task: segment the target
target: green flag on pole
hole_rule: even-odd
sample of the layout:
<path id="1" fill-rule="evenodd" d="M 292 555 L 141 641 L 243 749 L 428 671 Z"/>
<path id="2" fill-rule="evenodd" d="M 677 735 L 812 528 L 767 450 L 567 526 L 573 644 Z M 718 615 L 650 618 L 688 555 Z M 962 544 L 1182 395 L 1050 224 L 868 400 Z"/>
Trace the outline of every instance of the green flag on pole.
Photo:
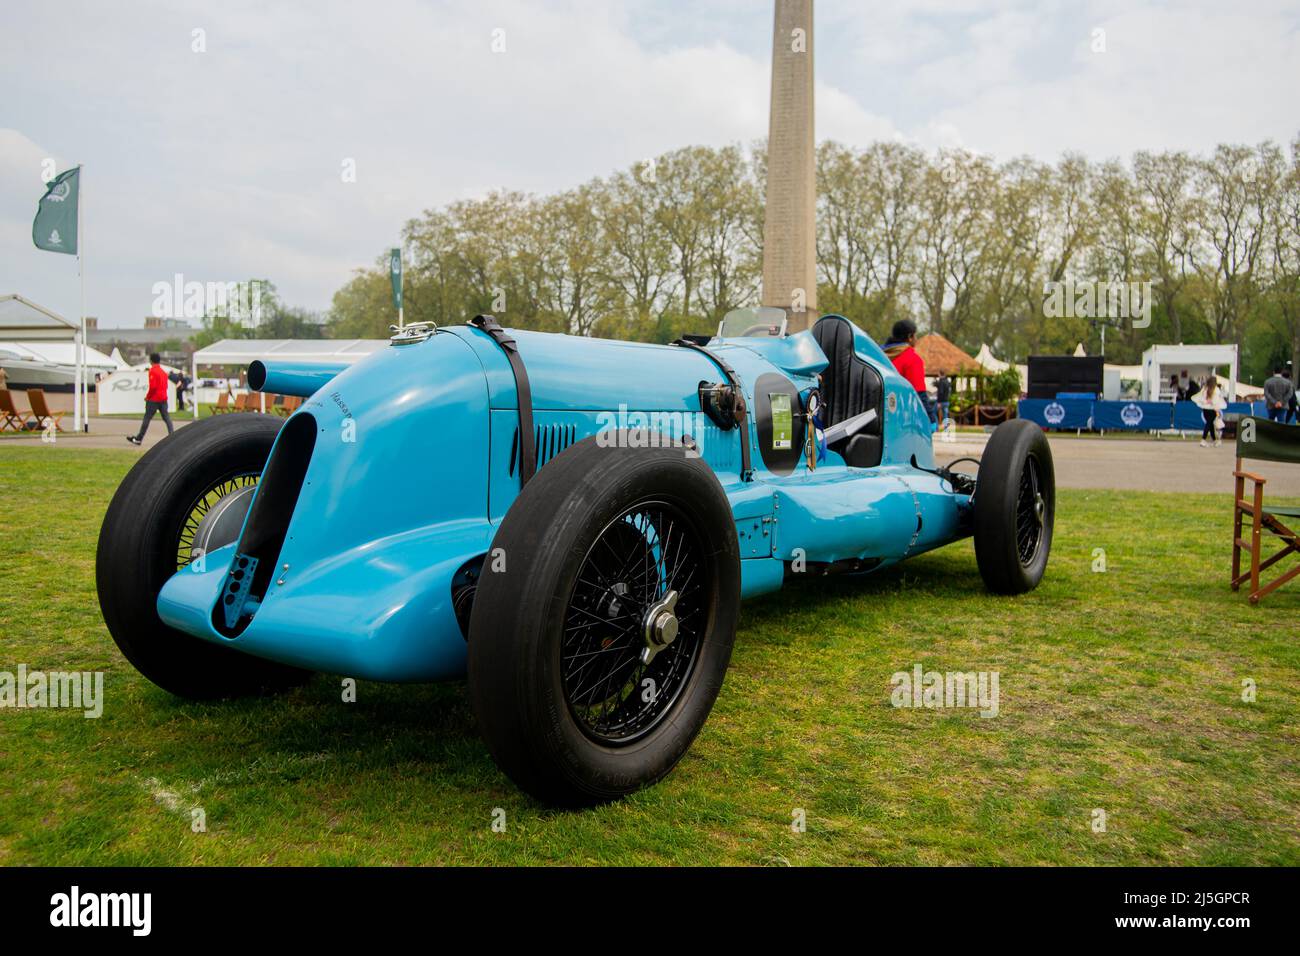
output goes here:
<path id="1" fill-rule="evenodd" d="M 392 248 L 390 258 L 390 275 L 392 287 L 393 306 L 400 311 L 403 307 L 402 296 L 402 273 L 401 248 Z"/>
<path id="2" fill-rule="evenodd" d="M 76 255 L 78 251 L 78 233 L 79 167 L 64 172 L 51 180 L 43 197 L 39 200 L 37 213 L 33 222 L 32 235 L 35 246 L 39 249 L 59 253 Z"/>

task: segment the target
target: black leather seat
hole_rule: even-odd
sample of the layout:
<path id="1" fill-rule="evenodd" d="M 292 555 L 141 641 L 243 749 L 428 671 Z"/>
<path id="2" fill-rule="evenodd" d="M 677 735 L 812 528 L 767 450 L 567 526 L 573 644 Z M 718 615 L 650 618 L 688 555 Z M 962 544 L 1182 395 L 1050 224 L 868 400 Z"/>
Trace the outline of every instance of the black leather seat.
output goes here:
<path id="1" fill-rule="evenodd" d="M 828 427 L 874 408 L 877 413 L 876 420 L 856 434 L 830 447 L 842 456 L 851 467 L 872 467 L 879 464 L 882 456 L 883 382 L 875 369 L 857 356 L 854 346 L 854 331 L 844 318 L 827 316 L 819 320 L 813 327 L 812 334 L 830 363 L 822 373 L 820 390 L 824 406 L 821 416 L 823 426 Z"/>

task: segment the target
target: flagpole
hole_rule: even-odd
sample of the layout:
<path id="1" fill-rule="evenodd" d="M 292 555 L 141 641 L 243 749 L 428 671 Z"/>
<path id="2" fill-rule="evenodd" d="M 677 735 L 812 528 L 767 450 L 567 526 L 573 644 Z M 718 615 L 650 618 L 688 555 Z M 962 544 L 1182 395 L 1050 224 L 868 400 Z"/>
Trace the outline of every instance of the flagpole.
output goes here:
<path id="1" fill-rule="evenodd" d="M 78 249 L 82 263 L 80 287 L 81 311 L 81 367 L 83 426 L 83 431 L 89 432 L 89 393 L 88 372 L 86 367 L 87 335 L 86 300 L 84 272 L 84 204 L 82 200 L 82 182 L 85 170 L 81 163 L 79 167 L 78 182 Z"/>
<path id="2" fill-rule="evenodd" d="M 84 428 L 88 431 L 88 394 L 85 369 L 86 310 L 85 304 L 84 253 L 85 238 L 83 221 L 84 193 L 84 166 L 78 163 L 77 217 L 77 245 L 79 270 L 80 300 L 80 328 L 76 359 L 77 365 L 75 380 L 76 395 L 74 399 L 74 429 L 79 435 L 83 430 L 83 412 L 85 421 Z"/>
<path id="3" fill-rule="evenodd" d="M 81 370 L 80 357 L 80 330 L 74 333 L 74 433 L 79 433 L 81 429 L 81 402 L 80 379 Z M 78 254 L 79 268 L 79 277 L 81 272 L 80 261 L 80 254 Z"/>

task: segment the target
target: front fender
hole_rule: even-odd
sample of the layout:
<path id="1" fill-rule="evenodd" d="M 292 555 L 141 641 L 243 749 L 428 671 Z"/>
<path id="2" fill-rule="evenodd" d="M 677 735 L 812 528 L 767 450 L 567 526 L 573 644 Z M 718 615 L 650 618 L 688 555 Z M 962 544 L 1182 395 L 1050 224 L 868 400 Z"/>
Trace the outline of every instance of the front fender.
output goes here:
<path id="1" fill-rule="evenodd" d="M 208 555 L 201 571 L 192 566 L 179 572 L 166 583 L 158 599 L 159 616 L 170 626 L 242 652 L 315 671 L 389 682 L 433 681 L 461 676 L 465 668 L 465 642 L 452 605 L 452 581 L 465 562 L 487 551 L 496 528 L 485 520 L 454 522 L 373 541 L 322 560 L 281 585 L 273 584 L 252 620 L 236 638 L 225 637 L 213 626 L 211 610 L 221 593 L 225 574 L 237 547 L 231 544 Z"/>
<path id="2" fill-rule="evenodd" d="M 386 349 L 344 371 L 313 396 L 280 432 L 237 543 L 206 556 L 203 570 L 182 569 L 163 588 L 156 604 L 163 621 L 187 633 L 256 655 L 309 669 L 388 681 L 421 681 L 453 676 L 464 670 L 464 642 L 451 608 L 451 578 L 465 562 L 485 552 L 493 534 L 486 503 L 491 444 L 488 385 L 482 364 L 472 349 L 456 335 L 438 335 L 420 344 Z M 269 571 L 249 600 L 251 615 L 228 628 L 215 612 L 233 557 L 259 547 L 271 549 L 255 555 Z M 280 457 L 308 456 L 298 469 L 277 466 Z M 295 489 L 271 486 L 288 475 L 301 482 Z M 284 534 L 267 534 L 268 524 Z"/>

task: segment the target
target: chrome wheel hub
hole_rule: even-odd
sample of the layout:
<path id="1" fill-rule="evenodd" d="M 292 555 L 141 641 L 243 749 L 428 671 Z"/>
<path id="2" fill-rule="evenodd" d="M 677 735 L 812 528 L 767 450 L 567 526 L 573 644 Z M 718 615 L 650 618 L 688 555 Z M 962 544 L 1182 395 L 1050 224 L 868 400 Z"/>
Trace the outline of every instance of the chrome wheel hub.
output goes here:
<path id="1" fill-rule="evenodd" d="M 675 613 L 675 608 L 678 597 L 676 590 L 670 590 L 665 596 L 647 609 L 644 620 L 643 630 L 645 645 L 641 652 L 642 663 L 649 664 L 657 654 L 671 644 L 678 635 L 679 623 Z"/>

